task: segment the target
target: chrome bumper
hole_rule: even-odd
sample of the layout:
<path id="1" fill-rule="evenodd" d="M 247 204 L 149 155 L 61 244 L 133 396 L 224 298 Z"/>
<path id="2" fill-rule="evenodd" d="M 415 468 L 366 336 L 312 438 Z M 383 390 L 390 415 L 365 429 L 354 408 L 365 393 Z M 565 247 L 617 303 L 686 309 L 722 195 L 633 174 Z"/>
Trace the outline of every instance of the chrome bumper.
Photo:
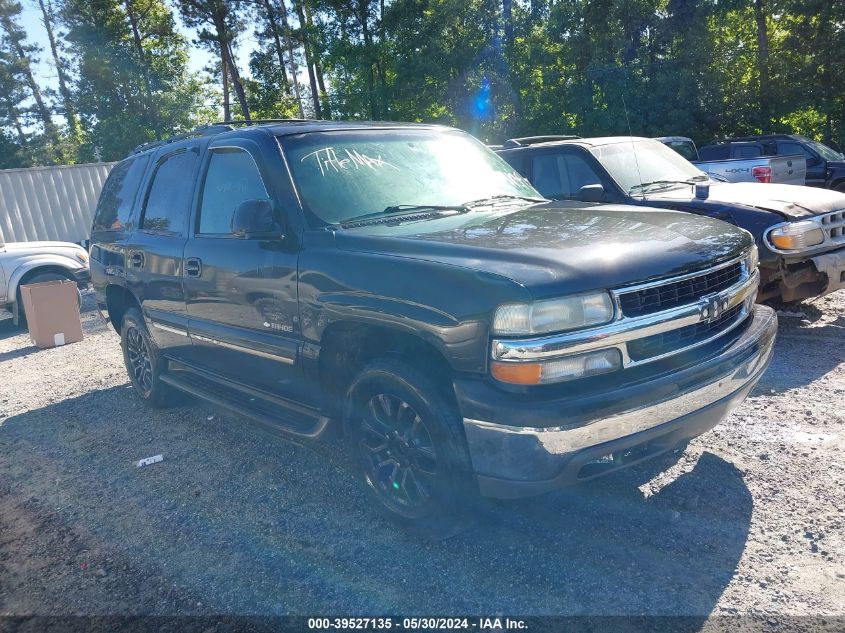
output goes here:
<path id="1" fill-rule="evenodd" d="M 683 378 L 688 385 L 697 370 L 707 373 L 695 366 L 673 376 L 642 385 L 642 392 L 655 394 L 653 403 L 606 417 L 566 424 L 565 418 L 556 426 L 538 428 L 518 427 L 465 418 L 463 422 L 473 464 L 484 494 L 491 494 L 490 489 L 495 480 L 510 480 L 522 483 L 539 482 L 538 491 L 566 485 L 578 479 L 577 470 L 570 473 L 573 477 L 562 477 L 561 473 L 580 452 L 590 452 L 581 463 L 618 450 L 612 443 L 621 440 L 627 446 L 633 446 L 660 435 L 663 429 L 685 435 L 684 423 L 689 420 L 686 440 L 711 428 L 727 415 L 732 407 L 738 405 L 759 379 L 770 360 L 777 324 L 774 311 L 765 306 L 755 306 L 749 327 L 733 344 L 702 364 L 710 368 L 719 367 L 722 372 L 678 393 L 678 385 Z M 521 496 L 517 494 L 492 495 L 497 496 Z"/>

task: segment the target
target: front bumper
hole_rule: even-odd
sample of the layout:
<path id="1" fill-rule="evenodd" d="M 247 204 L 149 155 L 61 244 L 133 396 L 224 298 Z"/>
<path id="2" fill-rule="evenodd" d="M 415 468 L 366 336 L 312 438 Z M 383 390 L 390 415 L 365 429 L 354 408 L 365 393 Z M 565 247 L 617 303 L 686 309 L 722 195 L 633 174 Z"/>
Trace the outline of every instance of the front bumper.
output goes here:
<path id="1" fill-rule="evenodd" d="M 73 273 L 74 278 L 80 290 L 84 290 L 87 289 L 91 281 L 91 274 L 90 269 L 86 267 L 75 271 Z"/>
<path id="2" fill-rule="evenodd" d="M 464 427 L 471 457 L 481 493 L 487 496 L 510 498 L 533 495 L 582 481 L 666 452 L 715 426 L 744 399 L 760 378 L 770 359 L 777 328 L 775 312 L 766 306 L 755 306 L 747 327 L 731 344 L 697 364 L 603 394 L 582 395 L 570 394 L 558 399 L 539 401 L 533 411 L 525 408 L 526 401 L 508 404 L 506 397 L 497 399 L 478 385 L 456 384 L 456 391 L 464 413 Z M 607 456 L 634 453 L 639 457 L 618 462 L 616 468 Z M 592 467 L 600 461 L 611 465 L 600 468 Z M 534 426 L 525 425 L 532 418 Z"/>

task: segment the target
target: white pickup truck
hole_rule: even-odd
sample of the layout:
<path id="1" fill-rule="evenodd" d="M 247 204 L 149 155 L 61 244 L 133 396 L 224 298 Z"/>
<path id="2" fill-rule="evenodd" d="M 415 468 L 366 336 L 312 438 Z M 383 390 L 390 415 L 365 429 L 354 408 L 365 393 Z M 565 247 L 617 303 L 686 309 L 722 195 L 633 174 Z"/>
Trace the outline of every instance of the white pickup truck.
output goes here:
<path id="1" fill-rule="evenodd" d="M 702 160 L 695 143 L 689 137 L 673 136 L 656 138 L 694 164 L 700 170 L 717 179 L 732 182 L 754 182 L 805 185 L 806 175 L 806 160 L 803 155 L 785 156 L 764 156 L 762 146 L 758 143 L 732 143 L 730 147 L 725 146 L 724 156 L 720 155 L 707 156 L 712 160 Z"/>
<path id="2" fill-rule="evenodd" d="M 79 288 L 85 288 L 90 281 L 89 256 L 85 249 L 73 243 L 52 241 L 26 242 L 4 244 L 0 240 L 0 309 L 5 309 L 11 312 L 15 325 L 22 325 L 26 322 L 21 300 L 20 287 L 27 284 L 67 279 L 76 282 Z"/>

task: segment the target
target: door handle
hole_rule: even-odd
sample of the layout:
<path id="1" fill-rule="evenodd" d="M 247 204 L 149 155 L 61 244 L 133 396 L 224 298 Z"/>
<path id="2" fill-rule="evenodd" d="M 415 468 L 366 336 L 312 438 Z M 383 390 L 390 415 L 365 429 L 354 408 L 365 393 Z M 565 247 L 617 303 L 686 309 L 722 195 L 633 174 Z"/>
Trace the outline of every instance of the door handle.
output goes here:
<path id="1" fill-rule="evenodd" d="M 188 258 L 185 262 L 185 275 L 191 277 L 200 277 L 202 273 L 202 261 L 198 258 Z"/>
<path id="2" fill-rule="evenodd" d="M 141 252 L 134 252 L 130 254 L 129 263 L 129 267 L 141 269 L 144 265 L 144 254 Z"/>

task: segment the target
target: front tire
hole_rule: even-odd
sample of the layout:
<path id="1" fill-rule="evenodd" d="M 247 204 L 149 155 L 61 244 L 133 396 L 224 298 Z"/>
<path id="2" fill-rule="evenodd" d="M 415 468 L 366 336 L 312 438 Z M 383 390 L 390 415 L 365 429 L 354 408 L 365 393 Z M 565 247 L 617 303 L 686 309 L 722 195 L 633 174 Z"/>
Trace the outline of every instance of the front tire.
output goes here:
<path id="1" fill-rule="evenodd" d="M 121 328 L 121 345 L 125 364 L 130 381 L 135 391 L 144 401 L 157 408 L 170 406 L 176 402 L 178 394 L 173 388 L 161 381 L 161 374 L 166 368 L 166 360 L 156 346 L 150 335 L 139 308 L 130 308 L 124 315 Z"/>
<path id="2" fill-rule="evenodd" d="M 457 408 L 429 378 L 398 359 L 380 359 L 369 364 L 360 373 L 348 391 L 345 410 L 345 431 L 356 474 L 367 495 L 383 513 L 426 538 L 443 539 L 458 533 L 465 521 L 464 512 L 479 497 Z"/>

